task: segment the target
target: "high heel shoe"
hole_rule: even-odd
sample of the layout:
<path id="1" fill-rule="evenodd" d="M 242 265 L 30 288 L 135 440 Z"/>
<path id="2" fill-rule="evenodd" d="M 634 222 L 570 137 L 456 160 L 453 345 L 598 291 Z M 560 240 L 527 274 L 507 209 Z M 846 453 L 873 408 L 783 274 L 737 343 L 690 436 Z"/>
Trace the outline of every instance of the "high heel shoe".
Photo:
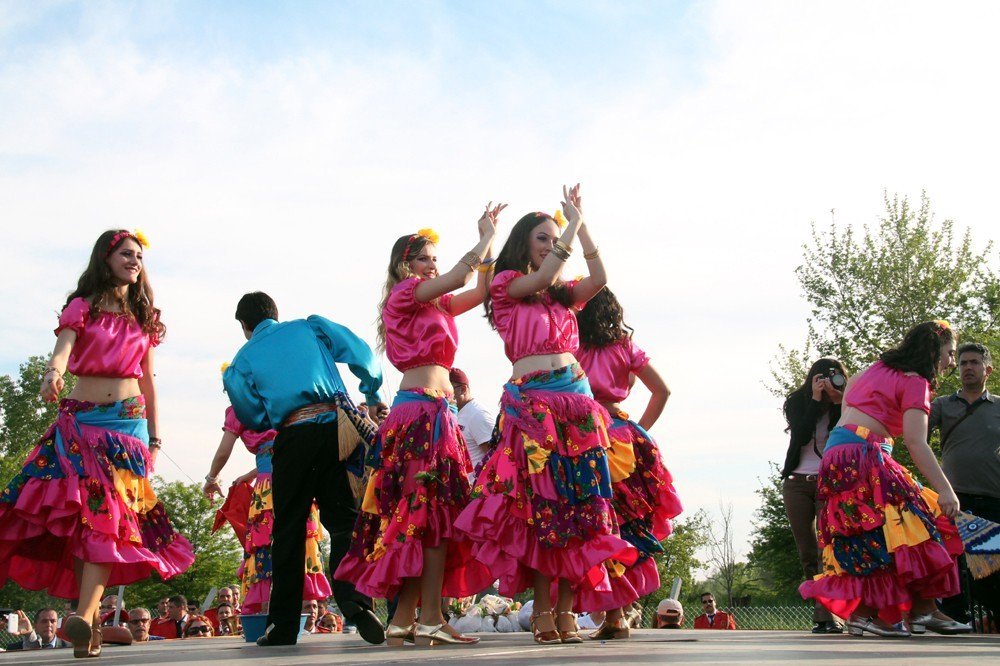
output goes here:
<path id="1" fill-rule="evenodd" d="M 103 637 L 100 624 L 100 616 L 96 615 L 92 627 L 92 639 L 86 657 L 95 658 L 100 656 L 102 651 Z"/>
<path id="2" fill-rule="evenodd" d="M 576 621 L 576 615 L 570 611 L 559 611 L 556 617 L 561 617 L 567 615 L 573 619 L 574 629 L 567 631 L 558 630 L 558 623 L 557 626 L 557 630 L 561 643 L 568 644 L 575 644 L 582 643 L 583 639 L 579 634 L 579 627 Z"/>
<path id="3" fill-rule="evenodd" d="M 603 640 L 626 639 L 630 637 L 630 629 L 627 623 L 625 623 L 623 618 L 619 618 L 616 622 L 612 624 L 605 620 L 595 632 L 588 635 L 589 639 L 594 640 Z"/>
<path id="4" fill-rule="evenodd" d="M 399 647 L 403 646 L 405 642 L 414 643 L 415 639 L 415 630 L 416 622 L 406 627 L 389 624 L 385 631 L 386 640 L 388 647 Z"/>
<path id="5" fill-rule="evenodd" d="M 419 646 L 429 646 L 437 644 L 460 644 L 469 645 L 478 643 L 481 638 L 472 636 L 465 636 L 461 634 L 454 635 L 445 630 L 446 624 L 430 625 L 423 625 L 416 622 L 414 633 L 415 644 Z"/>
<path id="6" fill-rule="evenodd" d="M 533 632 L 534 641 L 538 644 L 545 645 L 559 644 L 562 642 L 560 634 L 557 630 L 538 630 L 537 623 L 538 618 L 544 615 L 548 615 L 553 618 L 553 625 L 555 624 L 554 619 L 554 615 L 552 611 L 540 611 L 531 615 L 530 620 L 530 625 Z"/>
<path id="7" fill-rule="evenodd" d="M 930 613 L 926 615 L 911 615 L 909 621 L 911 632 L 917 634 L 922 634 L 929 630 L 936 633 L 944 635 L 952 635 L 968 633 L 972 633 L 972 628 L 969 624 L 962 623 L 949 617 L 939 617 L 937 613 Z"/>
<path id="8" fill-rule="evenodd" d="M 82 617 L 78 615 L 74 615 L 67 618 L 63 625 L 63 631 L 72 644 L 74 657 L 79 658 L 84 658 L 89 656 L 93 634 L 92 626 Z"/>

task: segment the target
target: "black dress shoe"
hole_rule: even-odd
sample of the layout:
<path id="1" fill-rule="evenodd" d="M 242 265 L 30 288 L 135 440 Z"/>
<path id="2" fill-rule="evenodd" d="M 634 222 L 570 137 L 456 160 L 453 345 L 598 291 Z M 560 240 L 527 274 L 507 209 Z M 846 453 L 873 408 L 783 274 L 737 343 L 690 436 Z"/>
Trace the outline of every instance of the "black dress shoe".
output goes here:
<path id="1" fill-rule="evenodd" d="M 816 621 L 810 633 L 817 634 L 827 634 L 830 623 L 826 621 Z"/>
<path id="2" fill-rule="evenodd" d="M 261 647 L 282 646 L 288 646 L 295 645 L 297 636 L 293 635 L 289 637 L 278 634 L 272 630 L 269 630 L 262 636 L 257 639 L 256 644 Z"/>
<path id="3" fill-rule="evenodd" d="M 381 622 L 371 610 L 362 610 L 348 618 L 348 622 L 354 624 L 357 628 L 358 632 L 362 639 L 371 644 L 382 644 L 385 640 L 385 631 Z"/>
<path id="4" fill-rule="evenodd" d="M 828 622 L 825 634 L 842 634 L 844 631 L 844 626 L 836 622 Z"/>

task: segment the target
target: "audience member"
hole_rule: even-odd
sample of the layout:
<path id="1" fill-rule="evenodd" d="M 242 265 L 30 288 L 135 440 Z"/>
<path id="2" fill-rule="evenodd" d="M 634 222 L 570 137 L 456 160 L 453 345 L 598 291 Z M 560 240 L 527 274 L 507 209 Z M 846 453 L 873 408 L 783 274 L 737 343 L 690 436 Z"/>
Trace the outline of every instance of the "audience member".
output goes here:
<path id="1" fill-rule="evenodd" d="M 183 633 L 183 638 L 205 638 L 214 636 L 214 632 L 212 627 L 205 616 L 191 614 L 184 628 Z"/>
<path id="2" fill-rule="evenodd" d="M 452 368 L 449 375 L 458 409 L 458 424 L 466 443 L 473 467 L 477 468 L 487 453 L 494 429 L 495 417 L 480 403 L 473 397 L 466 373 L 458 368 Z"/>
<path id="3" fill-rule="evenodd" d="M 35 613 L 33 625 L 23 611 L 18 610 L 18 630 L 16 634 L 21 637 L 21 643 L 15 643 L 7 648 L 8 651 L 17 650 L 49 649 L 54 648 L 69 648 L 71 644 L 56 636 L 56 632 L 58 621 L 58 612 L 52 608 L 44 608 Z M 2 620 L 3 628 L 6 629 L 6 615 L 2 615 Z"/>
<path id="4" fill-rule="evenodd" d="M 186 599 L 183 595 L 175 595 L 168 598 L 168 616 L 165 621 L 151 624 L 150 633 L 168 639 L 175 639 L 182 638 L 184 634 L 184 629 L 189 620 L 189 614 L 187 613 L 188 603 Z"/>
<path id="5" fill-rule="evenodd" d="M 993 370 L 992 355 L 988 348 L 978 343 L 964 343 L 957 348 L 958 367 L 962 388 L 953 394 L 936 398 L 931 405 L 928 428 L 940 431 L 941 467 L 959 499 L 961 509 L 987 520 L 1000 523 L 1000 399 L 988 391 L 986 384 Z M 1000 572 L 973 583 L 974 599 L 995 618 L 1000 617 Z M 963 593 L 942 601 L 941 607 L 949 615 L 964 622 L 970 619 L 963 595 L 969 591 L 963 588 Z M 915 633 L 921 633 L 918 626 Z"/>
<path id="6" fill-rule="evenodd" d="M 319 610 L 319 603 L 315 600 L 304 600 L 302 607 L 302 613 L 307 615 L 304 631 L 308 633 L 316 633 L 316 622 L 318 618 Z"/>
<path id="7" fill-rule="evenodd" d="M 684 620 L 683 609 L 682 605 L 678 600 L 672 599 L 662 599 L 657 606 L 653 624 L 654 628 L 678 629 L 682 628 Z"/>
<path id="8" fill-rule="evenodd" d="M 701 595 L 701 600 L 704 613 L 695 618 L 694 625 L 694 629 L 713 629 L 728 630 L 736 629 L 735 617 L 723 611 L 717 609 L 714 595 L 706 592 Z"/>
<path id="9" fill-rule="evenodd" d="M 145 608 L 134 608 L 129 611 L 128 628 L 131 634 L 133 642 L 137 643 L 160 640 L 164 640 L 163 636 L 158 636 L 150 634 L 150 629 L 152 622 L 151 613 Z"/>
<path id="10" fill-rule="evenodd" d="M 243 633 L 238 628 L 238 618 L 235 614 L 233 607 L 230 603 L 220 603 L 216 609 L 216 620 L 213 627 L 217 636 L 237 635 Z"/>

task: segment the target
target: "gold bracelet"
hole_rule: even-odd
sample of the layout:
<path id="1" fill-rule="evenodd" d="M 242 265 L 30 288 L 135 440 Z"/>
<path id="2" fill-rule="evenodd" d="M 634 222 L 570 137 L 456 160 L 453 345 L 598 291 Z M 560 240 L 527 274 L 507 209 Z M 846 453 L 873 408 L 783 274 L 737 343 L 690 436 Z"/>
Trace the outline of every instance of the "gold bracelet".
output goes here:
<path id="1" fill-rule="evenodd" d="M 564 248 L 565 244 L 560 245 L 558 240 L 553 247 L 551 253 L 556 256 L 559 260 L 564 262 L 567 261 L 570 255 Z"/>
<path id="2" fill-rule="evenodd" d="M 594 247 L 596 248 L 591 252 L 583 254 L 586 260 L 591 260 L 596 259 L 600 256 L 600 252 L 599 248 Z"/>
<path id="3" fill-rule="evenodd" d="M 557 239 L 554 243 L 554 248 L 558 248 L 564 252 L 567 258 L 572 254 L 572 248 L 560 239 Z"/>
<path id="4" fill-rule="evenodd" d="M 469 251 L 460 259 L 460 263 L 465 264 L 471 271 L 475 271 L 479 267 L 482 262 L 482 260 L 476 252 Z"/>

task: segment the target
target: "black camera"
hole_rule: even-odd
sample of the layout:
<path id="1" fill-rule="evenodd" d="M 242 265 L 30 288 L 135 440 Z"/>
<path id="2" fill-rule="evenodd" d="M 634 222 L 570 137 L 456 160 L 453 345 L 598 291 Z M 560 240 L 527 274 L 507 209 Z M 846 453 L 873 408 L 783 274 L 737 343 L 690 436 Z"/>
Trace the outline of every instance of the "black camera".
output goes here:
<path id="1" fill-rule="evenodd" d="M 827 369 L 825 374 L 825 378 L 829 379 L 833 387 L 837 390 L 842 392 L 845 389 L 847 381 L 845 375 L 836 368 L 832 367 Z"/>

